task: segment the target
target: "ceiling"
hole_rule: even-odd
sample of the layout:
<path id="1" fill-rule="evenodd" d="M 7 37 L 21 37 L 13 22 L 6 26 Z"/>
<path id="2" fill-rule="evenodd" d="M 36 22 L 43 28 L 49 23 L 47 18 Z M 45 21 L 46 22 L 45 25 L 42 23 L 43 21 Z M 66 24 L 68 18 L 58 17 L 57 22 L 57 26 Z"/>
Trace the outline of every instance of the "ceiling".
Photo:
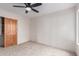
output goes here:
<path id="1" fill-rule="evenodd" d="M 25 5 L 22 3 L 0 3 L 0 8 L 8 11 L 22 15 L 25 15 L 29 17 L 34 17 L 46 14 L 53 12 L 51 13 L 58 11 L 72 7 L 76 5 L 75 3 L 43 3 L 41 6 L 37 7 L 33 7 L 38 10 L 39 10 L 39 13 L 34 13 L 36 12 L 31 11 L 27 14 L 25 13 L 25 9 L 24 8 L 20 8 L 12 7 L 14 5 Z"/>

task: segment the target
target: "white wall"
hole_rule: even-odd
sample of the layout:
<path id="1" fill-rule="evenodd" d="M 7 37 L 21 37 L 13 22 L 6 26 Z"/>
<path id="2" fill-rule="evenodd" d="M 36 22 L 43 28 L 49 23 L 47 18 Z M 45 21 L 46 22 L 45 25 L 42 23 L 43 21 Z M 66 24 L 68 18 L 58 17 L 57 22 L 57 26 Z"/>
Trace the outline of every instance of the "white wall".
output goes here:
<path id="1" fill-rule="evenodd" d="M 2 9 L 0 9 L 0 16 L 6 17 L 10 18 L 17 19 L 17 43 L 20 44 L 28 41 L 29 39 L 29 19 L 27 17 L 13 13 Z"/>
<path id="2" fill-rule="evenodd" d="M 35 41 L 48 45 L 58 48 L 64 49 L 70 51 L 74 51 L 75 49 L 75 12 L 74 8 L 71 8 L 64 10 L 53 13 L 46 15 L 41 16 L 34 18 L 32 18 L 31 22 L 30 26 L 31 24 L 31 38 L 29 38 L 33 41 Z"/>
<path id="3" fill-rule="evenodd" d="M 76 55 L 78 55 L 79 57 L 79 4 L 77 4 L 76 9 Z"/>

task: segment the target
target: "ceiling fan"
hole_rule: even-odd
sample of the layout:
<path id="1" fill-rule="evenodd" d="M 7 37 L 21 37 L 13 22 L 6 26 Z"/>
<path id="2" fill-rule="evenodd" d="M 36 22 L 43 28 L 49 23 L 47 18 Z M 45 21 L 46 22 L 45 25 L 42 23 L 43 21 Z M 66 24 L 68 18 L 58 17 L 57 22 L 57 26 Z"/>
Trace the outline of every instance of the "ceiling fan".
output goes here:
<path id="1" fill-rule="evenodd" d="M 37 7 L 42 5 L 42 3 L 34 3 L 36 4 L 28 3 L 24 3 L 25 6 L 21 6 L 13 5 L 13 7 L 25 8 L 25 13 L 27 13 L 32 10 L 37 13 L 38 13 L 40 12 L 32 7 Z"/>

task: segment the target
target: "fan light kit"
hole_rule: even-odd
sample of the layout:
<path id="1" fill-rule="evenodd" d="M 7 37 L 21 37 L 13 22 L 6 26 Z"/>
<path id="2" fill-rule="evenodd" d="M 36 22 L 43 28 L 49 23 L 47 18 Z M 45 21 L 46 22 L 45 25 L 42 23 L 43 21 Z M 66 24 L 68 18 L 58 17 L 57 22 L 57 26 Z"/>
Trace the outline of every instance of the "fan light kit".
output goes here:
<path id="1" fill-rule="evenodd" d="M 26 8 L 25 9 L 25 10 L 30 11 L 32 10 L 30 9 L 32 8 L 28 7 Z"/>
<path id="2" fill-rule="evenodd" d="M 39 13 L 39 11 L 33 8 L 36 7 L 41 6 L 43 4 L 41 3 L 34 3 L 36 4 L 28 3 L 24 3 L 25 6 L 20 6 L 14 5 L 13 7 L 25 8 L 25 13 L 28 13 L 29 11 L 33 11 L 37 13 Z"/>

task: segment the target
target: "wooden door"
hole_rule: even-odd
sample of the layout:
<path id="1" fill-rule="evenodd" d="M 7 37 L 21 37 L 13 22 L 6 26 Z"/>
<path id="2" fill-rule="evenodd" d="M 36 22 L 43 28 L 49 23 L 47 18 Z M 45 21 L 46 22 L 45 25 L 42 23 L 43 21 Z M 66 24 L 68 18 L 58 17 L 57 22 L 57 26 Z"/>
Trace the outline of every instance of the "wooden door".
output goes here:
<path id="1" fill-rule="evenodd" d="M 4 47 L 6 47 L 17 44 L 17 21 L 9 18 L 4 18 Z"/>

